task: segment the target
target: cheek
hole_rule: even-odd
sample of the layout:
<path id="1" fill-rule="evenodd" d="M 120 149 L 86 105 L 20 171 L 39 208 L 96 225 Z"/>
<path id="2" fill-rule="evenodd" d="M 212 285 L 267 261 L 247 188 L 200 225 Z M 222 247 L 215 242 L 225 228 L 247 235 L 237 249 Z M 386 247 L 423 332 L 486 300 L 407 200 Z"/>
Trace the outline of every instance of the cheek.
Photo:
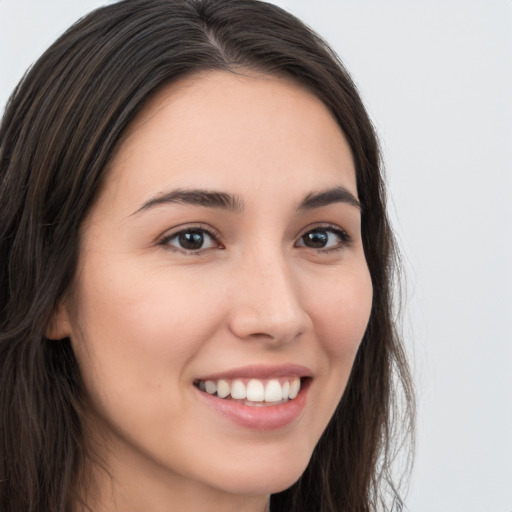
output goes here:
<path id="1" fill-rule="evenodd" d="M 323 346 L 332 363 L 339 362 L 351 365 L 366 329 L 371 311 L 373 293 L 371 279 L 366 266 L 361 266 L 361 268 L 338 276 L 333 276 L 326 282 L 322 292 L 315 297 L 314 303 L 311 307 L 313 322 L 317 327 L 318 338 L 322 341 Z"/>
<path id="2" fill-rule="evenodd" d="M 128 267 L 113 269 L 105 265 L 101 271 L 89 272 L 77 292 L 77 300 L 80 306 L 72 340 L 87 392 L 94 411 L 128 438 L 145 438 L 151 430 L 151 422 L 179 426 L 186 413 L 186 403 L 182 400 L 180 391 L 190 384 L 185 375 L 189 363 L 218 325 L 220 307 L 209 289 L 198 289 L 175 275 L 172 280 L 162 272 L 138 272 Z"/>
<path id="3" fill-rule="evenodd" d="M 222 314 L 218 299 L 213 292 L 214 286 L 201 286 L 202 279 L 195 280 L 188 274 L 186 279 L 175 273 L 171 277 L 167 268 L 147 273 L 129 265 L 118 264 L 110 267 L 103 261 L 103 266 L 91 265 L 87 268 L 87 278 L 79 288 L 77 294 L 80 311 L 76 323 L 74 348 L 84 373 L 92 375 L 89 380 L 108 379 L 121 386 L 123 381 L 136 384 L 168 381 L 171 373 L 177 380 L 186 362 L 194 355 L 210 334 L 216 330 L 222 319 Z"/>
<path id="4" fill-rule="evenodd" d="M 367 326 L 371 311 L 373 294 L 371 280 L 366 265 L 348 267 L 345 272 L 339 268 L 324 280 L 317 279 L 316 293 L 310 293 L 308 306 L 315 331 L 315 339 L 318 344 L 319 355 L 316 378 L 315 399 L 311 414 L 311 422 L 315 425 L 315 429 L 311 429 L 310 445 L 314 446 L 331 419 L 339 403 L 344 392 L 353 366 L 354 360 Z"/>

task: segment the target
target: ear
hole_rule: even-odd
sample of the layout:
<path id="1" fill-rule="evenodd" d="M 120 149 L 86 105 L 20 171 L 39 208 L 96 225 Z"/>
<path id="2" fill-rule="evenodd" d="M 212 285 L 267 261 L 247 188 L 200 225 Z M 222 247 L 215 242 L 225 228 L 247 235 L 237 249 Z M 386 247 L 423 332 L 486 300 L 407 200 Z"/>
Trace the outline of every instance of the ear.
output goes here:
<path id="1" fill-rule="evenodd" d="M 53 312 L 46 328 L 45 334 L 46 338 L 53 340 L 60 340 L 71 336 L 71 326 L 69 312 L 63 301 L 60 301 Z"/>

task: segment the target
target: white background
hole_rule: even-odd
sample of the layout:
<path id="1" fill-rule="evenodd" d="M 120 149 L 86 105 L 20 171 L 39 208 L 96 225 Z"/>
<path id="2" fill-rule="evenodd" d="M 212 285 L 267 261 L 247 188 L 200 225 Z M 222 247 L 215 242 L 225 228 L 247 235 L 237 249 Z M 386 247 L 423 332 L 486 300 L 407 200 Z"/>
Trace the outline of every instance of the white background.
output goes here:
<path id="1" fill-rule="evenodd" d="M 407 505 L 412 512 L 512 512 L 512 204 L 512 0 L 275 0 L 298 16 L 331 42 L 353 75 L 381 137 L 392 199 L 391 214 L 403 250 L 408 279 L 404 329 L 413 359 L 419 404 L 418 451 Z M 0 111 L 23 72 L 58 35 L 82 14 L 106 2 L 99 0 L 0 0 Z"/>

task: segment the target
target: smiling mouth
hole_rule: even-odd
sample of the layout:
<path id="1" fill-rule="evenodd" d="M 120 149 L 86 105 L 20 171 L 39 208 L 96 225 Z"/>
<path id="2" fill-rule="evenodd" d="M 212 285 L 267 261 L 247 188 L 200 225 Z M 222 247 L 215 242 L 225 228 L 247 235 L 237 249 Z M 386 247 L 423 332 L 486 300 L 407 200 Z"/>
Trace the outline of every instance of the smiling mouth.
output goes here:
<path id="1" fill-rule="evenodd" d="M 285 403 L 296 398 L 299 393 L 304 380 L 297 376 L 287 377 L 265 379 L 247 378 L 208 380 L 198 380 L 194 381 L 194 386 L 204 392 L 225 400 L 236 401 L 251 406 L 260 406 L 277 405 Z"/>

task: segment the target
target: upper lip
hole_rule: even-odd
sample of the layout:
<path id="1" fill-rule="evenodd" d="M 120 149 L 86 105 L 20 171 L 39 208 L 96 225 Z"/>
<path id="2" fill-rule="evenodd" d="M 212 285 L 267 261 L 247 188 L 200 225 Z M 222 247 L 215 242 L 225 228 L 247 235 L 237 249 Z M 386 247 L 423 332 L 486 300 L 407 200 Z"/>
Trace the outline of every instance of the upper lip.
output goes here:
<path id="1" fill-rule="evenodd" d="M 303 377 L 311 377 L 312 373 L 310 369 L 305 366 L 297 364 L 285 364 L 281 365 L 252 365 L 234 368 L 212 374 L 202 376 L 197 379 L 202 381 L 211 380 L 228 379 L 245 378 L 266 379 L 292 376 Z"/>

